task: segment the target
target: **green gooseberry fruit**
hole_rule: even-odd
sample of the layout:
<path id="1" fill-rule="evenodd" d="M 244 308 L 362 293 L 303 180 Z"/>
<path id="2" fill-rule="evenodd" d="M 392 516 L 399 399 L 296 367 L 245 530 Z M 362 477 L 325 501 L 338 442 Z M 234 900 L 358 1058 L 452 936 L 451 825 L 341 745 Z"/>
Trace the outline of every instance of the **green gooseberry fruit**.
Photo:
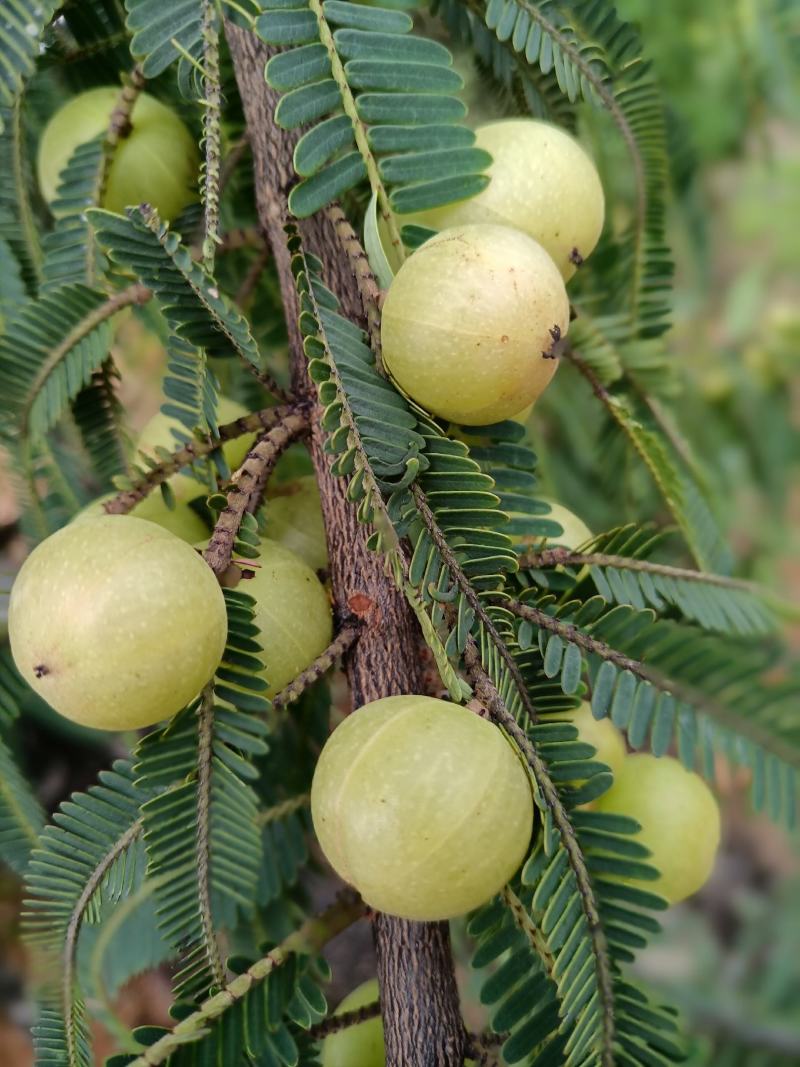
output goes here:
<path id="1" fill-rule="evenodd" d="M 171 532 L 185 542 L 192 544 L 208 536 L 208 527 L 197 512 L 185 502 L 176 500 L 174 508 L 169 508 L 165 502 L 160 491 L 155 489 L 128 513 L 134 517 L 152 522 Z M 74 516 L 73 522 L 93 517 L 106 515 L 103 505 L 107 501 L 114 498 L 115 493 L 107 493 L 90 503 Z"/>
<path id="2" fill-rule="evenodd" d="M 180 446 L 173 434 L 173 428 L 183 433 L 185 429 L 177 419 L 159 411 L 147 422 L 140 432 L 136 448 L 149 455 L 155 456 L 155 449 L 159 447 L 174 451 Z M 242 463 L 256 438 L 255 432 L 231 439 L 223 444 L 222 451 L 226 462 L 231 471 L 235 471 Z M 236 401 L 224 396 L 219 396 L 216 411 L 218 425 L 223 425 L 251 414 L 246 408 Z M 183 488 L 175 490 L 176 498 L 185 499 Z M 196 479 L 185 479 L 194 482 L 195 488 L 191 495 L 198 495 Z M 170 479 L 172 486 L 175 479 Z"/>
<path id="3" fill-rule="evenodd" d="M 272 698 L 313 662 L 330 644 L 333 634 L 332 612 L 327 592 L 315 573 L 298 555 L 274 541 L 262 539 L 258 558 L 252 560 L 254 577 L 242 582 L 239 588 L 256 599 L 256 622 L 260 629 L 260 636 L 266 668 L 265 676 L 269 684 L 267 695 Z"/>
<path id="4" fill-rule="evenodd" d="M 463 706 L 420 695 L 386 697 L 361 707 L 341 723 L 324 746 L 314 774 L 311 796 L 312 819 L 321 848 L 337 873 L 359 891 L 366 902 L 375 909 L 407 919 L 431 921 L 459 916 L 488 901 L 514 874 L 527 853 L 534 821 L 530 783 L 519 757 L 499 729 Z"/>
<path id="5" fill-rule="evenodd" d="M 111 730 L 143 728 L 172 715 L 186 705 L 212 677 L 223 654 L 227 631 L 227 618 L 223 594 L 212 571 L 189 545 L 157 524 L 129 516 L 90 516 L 63 528 L 38 545 L 24 563 L 13 586 L 9 610 L 9 634 L 14 662 L 30 686 L 63 716 L 88 727 Z"/>
<path id="6" fill-rule="evenodd" d="M 626 815 L 636 820 L 642 827 L 637 839 L 651 851 L 649 862 L 661 872 L 658 881 L 641 882 L 642 887 L 663 896 L 672 903 L 677 903 L 698 891 L 710 877 L 719 845 L 721 829 L 719 807 L 710 789 L 698 775 L 685 769 L 676 759 L 645 754 L 628 755 L 617 773 L 612 788 L 595 801 L 597 810 Z"/>
<path id="7" fill-rule="evenodd" d="M 363 1022 L 327 1036 L 322 1045 L 322 1067 L 385 1067 L 385 1045 L 382 1018 L 378 1015 Z M 357 987 L 343 999 L 333 1014 L 338 1016 L 375 1003 L 379 1000 L 379 987 L 376 979 L 371 979 Z"/>
<path id="8" fill-rule="evenodd" d="M 480 193 L 471 198 L 414 215 L 399 217 L 400 224 L 416 223 L 439 230 L 472 223 L 491 223 L 510 226 L 523 232 L 544 246 L 566 281 L 573 275 L 577 267 L 595 248 L 603 227 L 605 207 L 603 189 L 594 163 L 579 143 L 563 130 L 549 123 L 529 118 L 511 118 L 489 123 L 476 129 L 476 146 L 489 152 L 494 159 L 488 170 L 490 182 Z"/>
<path id="9" fill-rule="evenodd" d="M 269 487 L 265 509 L 265 536 L 293 551 L 315 571 L 327 569 L 328 557 L 325 530 L 316 478 L 311 474 L 289 482 Z"/>
<path id="10" fill-rule="evenodd" d="M 544 502 L 550 505 L 550 512 L 539 517 L 558 523 L 562 528 L 562 534 L 545 537 L 526 534 L 513 535 L 512 539 L 515 545 L 537 549 L 561 547 L 574 551 L 592 539 L 594 535 L 585 523 L 578 516 L 562 505 L 546 497 L 538 497 Z"/>
<path id="11" fill-rule="evenodd" d="M 161 218 L 167 221 L 176 218 L 185 207 L 198 199 L 196 186 L 199 164 L 199 152 L 193 136 L 175 112 L 147 93 L 141 93 L 134 104 L 130 119 L 131 131 L 120 139 L 110 164 L 102 206 L 113 212 L 122 213 L 125 207 L 146 202 L 157 209 Z M 106 131 L 120 91 L 115 85 L 91 89 L 73 97 L 54 114 L 43 131 L 38 148 L 37 165 L 39 186 L 48 204 L 55 199 L 61 172 L 78 146 Z"/>
<path id="12" fill-rule="evenodd" d="M 412 399 L 433 414 L 453 422 L 473 426 L 485 425 L 513 417 L 535 401 L 555 374 L 558 360 L 551 355 L 555 341 L 566 334 L 569 322 L 569 305 L 563 281 L 546 251 L 524 233 L 499 225 L 467 225 L 445 230 L 425 243 L 405 261 L 391 283 L 383 308 L 381 331 L 384 362 L 398 384 Z"/>
<path id="13" fill-rule="evenodd" d="M 607 717 L 599 720 L 594 718 L 590 704 L 584 701 L 578 708 L 558 715 L 559 720 L 564 719 L 571 723 L 578 731 L 578 740 L 595 748 L 596 752 L 595 759 L 607 765 L 611 770 L 616 778 L 627 756 L 627 751 L 624 739 L 620 731 Z"/>

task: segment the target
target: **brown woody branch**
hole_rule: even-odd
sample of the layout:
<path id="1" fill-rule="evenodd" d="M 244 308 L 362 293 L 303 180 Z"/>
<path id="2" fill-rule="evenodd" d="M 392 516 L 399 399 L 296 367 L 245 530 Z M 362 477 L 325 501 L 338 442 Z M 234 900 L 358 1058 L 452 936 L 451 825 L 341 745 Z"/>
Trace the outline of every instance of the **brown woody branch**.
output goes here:
<path id="1" fill-rule="evenodd" d="M 135 482 L 130 489 L 123 490 L 103 505 L 107 514 L 127 514 L 152 491 L 183 468 L 216 450 L 222 444 L 246 434 L 270 429 L 298 410 L 294 405 L 283 405 L 264 409 L 220 426 L 217 435 L 207 434 L 200 438 L 193 439 L 172 453 L 170 457 L 150 469 L 145 476 Z"/>
<path id="2" fill-rule="evenodd" d="M 361 626 L 355 622 L 344 625 L 330 644 L 314 661 L 311 665 L 302 672 L 272 699 L 273 709 L 282 710 L 295 701 L 313 684 L 327 672 L 340 656 L 344 655 L 356 642 L 361 631 Z"/>
<path id="3" fill-rule="evenodd" d="M 315 1026 L 309 1029 L 308 1036 L 317 1041 L 333 1034 L 360 1024 L 377 1017 L 381 1014 L 381 1003 L 377 999 L 375 1002 L 347 1012 L 330 1016 Z"/>
<path id="4" fill-rule="evenodd" d="M 280 457 L 290 443 L 308 432 L 309 424 L 306 414 L 298 412 L 288 415 L 259 439 L 247 455 L 242 465 L 233 475 L 231 487 L 228 491 L 226 505 L 220 513 L 204 555 L 205 560 L 218 577 L 224 575 L 230 565 L 235 539 L 248 505 L 251 495 L 261 480 L 266 480 Z"/>

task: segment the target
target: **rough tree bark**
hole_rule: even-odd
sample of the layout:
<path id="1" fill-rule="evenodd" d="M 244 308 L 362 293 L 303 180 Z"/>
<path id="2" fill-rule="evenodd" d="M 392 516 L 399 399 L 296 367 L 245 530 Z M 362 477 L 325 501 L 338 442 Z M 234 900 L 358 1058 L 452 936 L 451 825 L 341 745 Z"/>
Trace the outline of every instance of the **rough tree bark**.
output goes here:
<path id="1" fill-rule="evenodd" d="M 318 417 L 312 418 L 311 455 L 319 483 L 328 544 L 335 607 L 339 622 L 354 612 L 366 622 L 361 637 L 346 658 L 345 666 L 355 707 L 387 695 L 423 691 L 416 622 L 407 604 L 384 574 L 380 559 L 366 549 L 366 534 L 345 497 L 343 481 L 331 475 Z M 424 924 L 377 915 L 374 926 L 387 1054 L 387 1067 L 462 1067 L 466 1038 L 461 1017 L 446 923 Z M 264 81 L 264 65 L 271 52 L 252 34 L 229 24 L 226 29 L 245 113 L 254 161 L 258 215 L 276 262 L 288 328 L 294 390 L 297 396 L 315 402 L 315 388 L 308 378 L 298 325 L 298 303 L 283 227 L 287 217 L 287 195 L 296 180 L 292 165 L 292 151 L 296 137 L 276 127 L 272 119 L 276 98 Z M 325 264 L 327 285 L 336 293 L 347 316 L 363 323 L 363 312 L 353 275 L 329 220 L 322 213 L 299 224 L 304 242 Z"/>

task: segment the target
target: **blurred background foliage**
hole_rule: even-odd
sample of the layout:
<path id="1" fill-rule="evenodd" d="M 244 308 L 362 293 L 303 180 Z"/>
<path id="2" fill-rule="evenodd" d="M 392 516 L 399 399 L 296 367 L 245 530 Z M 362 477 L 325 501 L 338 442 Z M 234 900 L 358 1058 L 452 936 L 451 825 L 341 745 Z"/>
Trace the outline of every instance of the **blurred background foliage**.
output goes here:
<path id="1" fill-rule="evenodd" d="M 789 603 L 800 601 L 800 125 L 800 4 L 795 0 L 674 0 L 619 0 L 620 15 L 638 22 L 669 107 L 673 198 L 668 233 L 676 259 L 673 329 L 666 338 L 676 369 L 663 415 L 677 442 L 685 438 L 731 548 L 736 573 L 762 581 Z M 746 780 L 721 768 L 718 777 L 725 809 L 726 841 L 714 878 L 698 896 L 667 914 L 664 933 L 638 963 L 643 978 L 683 1011 L 695 1032 L 690 1067 L 780 1067 L 800 1062 L 800 872 L 784 832 L 748 811 Z M 537 407 L 530 426 L 545 489 L 599 531 L 642 516 L 668 521 L 648 476 L 611 432 L 584 382 L 565 367 Z M 58 755 L 28 765 L 49 808 L 69 790 L 86 787 L 110 758 L 108 739 L 71 726 L 35 701 L 19 744 L 30 753 L 49 732 Z M 27 1067 L 33 1060 L 26 1035 L 31 1009 L 23 993 L 26 963 L 18 938 L 19 884 L 0 869 L 0 1062 L 3 1067 Z M 158 409 L 164 364 L 163 329 L 148 308 L 120 322 L 115 349 L 122 376 L 120 395 L 134 433 Z M 37 76 L 27 100 L 34 116 L 47 117 L 58 98 L 61 76 L 75 89 L 116 80 L 117 55 L 110 55 Z M 118 994 L 115 1010 L 127 1023 L 163 1021 L 169 982 L 157 972 L 132 982 Z M 579 123 L 609 187 L 627 181 L 627 161 L 600 114 L 580 112 Z M 280 350 L 282 331 L 274 276 L 267 270 L 247 303 L 259 335 Z M 0 472 L 1 568 L 12 571 L 24 552 L 8 473 Z M 506 111 L 508 102 L 491 94 L 470 60 L 456 55 L 475 122 Z M 222 281 L 233 293 L 242 285 L 243 256 L 221 258 Z M 247 403 L 247 379 L 228 380 L 228 367 L 217 367 L 223 390 Z M 480 1025 L 480 1008 L 469 1000 L 473 982 L 461 964 L 469 1023 Z M 794 649 L 800 648 L 800 626 L 789 611 L 786 626 Z M 252 178 L 245 165 L 232 178 L 245 194 Z M 303 470 L 303 451 L 295 449 L 284 473 Z M 157 87 L 182 107 L 172 78 Z M 234 118 L 227 131 L 232 146 L 240 132 Z M 98 1043 L 99 1052 L 111 1051 L 111 1040 Z M 232 213 L 225 229 L 241 222 Z"/>

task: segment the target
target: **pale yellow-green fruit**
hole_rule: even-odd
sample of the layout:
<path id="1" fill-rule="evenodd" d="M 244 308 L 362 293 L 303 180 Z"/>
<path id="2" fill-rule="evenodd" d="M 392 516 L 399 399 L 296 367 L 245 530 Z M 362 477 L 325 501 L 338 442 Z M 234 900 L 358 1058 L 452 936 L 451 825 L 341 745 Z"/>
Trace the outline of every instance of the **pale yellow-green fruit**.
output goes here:
<path id="1" fill-rule="evenodd" d="M 589 702 L 584 702 L 576 709 L 559 715 L 558 719 L 567 719 L 578 731 L 578 741 L 591 745 L 597 750 L 594 759 L 607 765 L 616 777 L 626 757 L 627 750 L 622 734 L 607 717 L 600 720 L 594 719 Z"/>
<path id="2" fill-rule="evenodd" d="M 412 222 L 438 229 L 473 223 L 496 223 L 519 229 L 540 243 L 549 253 L 565 280 L 571 277 L 580 261 L 588 257 L 596 245 L 603 227 L 604 215 L 604 194 L 595 165 L 579 143 L 558 127 L 531 118 L 512 118 L 489 123 L 476 129 L 476 146 L 489 152 L 494 160 L 488 171 L 490 183 L 475 197 L 412 216 L 400 216 L 400 223 Z"/>
<path id="3" fill-rule="evenodd" d="M 562 528 L 563 534 L 546 537 L 530 535 L 516 535 L 512 539 L 516 545 L 537 547 L 541 546 L 549 548 L 562 547 L 573 551 L 589 541 L 594 535 L 585 523 L 576 515 L 564 506 L 544 497 L 539 497 L 550 505 L 551 511 L 538 517 L 547 520 L 557 522 Z"/>
<path id="4" fill-rule="evenodd" d="M 14 662 L 30 686 L 63 716 L 85 726 L 113 730 L 141 728 L 173 715 L 194 698 L 213 675 L 224 650 L 227 628 L 224 597 L 213 573 L 191 547 L 158 525 L 129 515 L 86 518 L 63 528 L 42 542 L 24 562 L 12 590 L 9 612 L 9 634 Z"/>
<path id="5" fill-rule="evenodd" d="M 662 873 L 657 882 L 641 882 L 642 887 L 662 895 L 672 903 L 676 903 L 698 891 L 710 877 L 720 841 L 720 814 L 716 800 L 707 785 L 697 774 L 688 771 L 676 760 L 669 757 L 657 758 L 648 754 L 638 754 L 626 757 L 616 777 L 613 787 L 596 801 L 597 810 L 627 815 L 640 823 L 642 828 L 637 839 L 653 853 L 648 861 Z"/>
<path id="6" fill-rule="evenodd" d="M 432 921 L 461 915 L 488 901 L 514 874 L 528 851 L 534 814 L 529 781 L 517 755 L 498 728 L 461 706 L 425 696 L 392 696 L 363 706 L 343 721 L 325 744 L 315 771 L 311 795 L 312 819 L 321 847 L 336 872 L 359 891 L 366 902 L 375 909 L 408 919 Z"/>
<path id="7" fill-rule="evenodd" d="M 178 420 L 159 411 L 145 425 L 140 432 L 136 448 L 154 457 L 158 446 L 174 452 L 180 445 L 172 433 L 173 429 L 183 432 L 186 430 Z M 255 432 L 231 439 L 222 446 L 222 452 L 229 468 L 233 471 L 240 466 L 256 438 Z M 223 425 L 250 414 L 246 408 L 236 401 L 224 396 L 219 396 L 217 404 L 217 423 Z M 187 476 L 178 476 L 177 483 L 180 488 L 175 490 L 176 498 L 185 499 L 183 481 Z M 172 487 L 176 479 L 170 479 Z M 193 495 L 198 495 L 196 488 Z"/>
<path id="8" fill-rule="evenodd" d="M 269 684 L 267 695 L 272 697 L 309 666 L 330 644 L 333 634 L 332 610 L 327 593 L 314 572 L 298 555 L 274 541 L 262 539 L 259 558 L 252 561 L 254 577 L 241 583 L 239 588 L 256 599 L 256 622 L 260 629 L 260 641 L 264 650 L 262 657 L 266 664 L 265 676 Z"/>
<path id="9" fill-rule="evenodd" d="M 171 532 L 187 543 L 192 544 L 208 536 L 208 527 L 197 512 L 183 502 L 177 500 L 174 508 L 168 508 L 159 490 L 155 490 L 146 497 L 127 514 L 152 522 Z M 94 500 L 73 517 L 73 522 L 105 515 L 104 503 L 114 497 L 115 493 L 108 493 Z"/>
<path id="10" fill-rule="evenodd" d="M 562 278 L 544 249 L 524 234 L 504 226 L 468 225 L 446 230 L 433 237 L 407 259 L 391 283 L 383 308 L 381 331 L 384 361 L 395 380 L 416 402 L 433 414 L 463 425 L 485 425 L 515 416 L 535 401 L 555 374 L 558 359 L 548 358 L 556 338 L 566 335 L 569 321 L 569 305 Z"/>
<path id="11" fill-rule="evenodd" d="M 312 474 L 272 487 L 268 490 L 265 508 L 265 533 L 268 538 L 278 542 L 294 552 L 314 570 L 325 570 L 328 565 L 328 556 L 324 525 L 317 482 Z"/>
<path id="12" fill-rule="evenodd" d="M 148 203 L 157 209 L 162 219 L 171 221 L 189 204 L 197 200 L 198 150 L 192 134 L 172 110 L 147 93 L 140 93 L 130 116 L 131 132 L 119 141 L 110 166 L 102 206 L 120 214 L 126 206 Z M 46 201 L 51 202 L 56 196 L 60 173 L 77 147 L 106 131 L 120 91 L 116 85 L 91 89 L 72 98 L 55 113 L 44 129 L 38 148 L 37 166 L 40 189 Z"/>
<path id="13" fill-rule="evenodd" d="M 326 1037 L 322 1045 L 322 1067 L 385 1067 L 385 1048 L 383 1024 L 379 1015 Z M 379 1000 L 379 987 L 376 979 L 372 979 L 359 986 L 344 998 L 334 1012 L 334 1016 L 341 1015 L 375 1003 Z"/>

